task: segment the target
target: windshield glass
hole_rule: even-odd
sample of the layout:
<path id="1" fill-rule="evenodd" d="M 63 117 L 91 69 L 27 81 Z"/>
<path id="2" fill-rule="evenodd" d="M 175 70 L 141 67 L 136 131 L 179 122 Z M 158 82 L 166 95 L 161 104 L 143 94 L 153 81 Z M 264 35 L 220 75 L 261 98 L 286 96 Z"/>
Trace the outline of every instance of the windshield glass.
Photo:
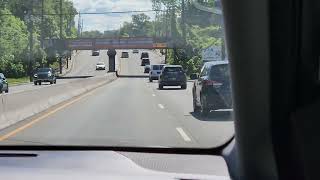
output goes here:
<path id="1" fill-rule="evenodd" d="M 10 145 L 59 146 L 69 145 L 76 146 L 119 146 L 142 147 L 184 148 L 216 148 L 226 143 L 234 134 L 234 126 L 228 65 L 217 66 L 212 69 L 202 67 L 207 62 L 228 60 L 225 44 L 223 17 L 220 0 L 0 0 L 0 71 L 8 79 L 8 86 L 4 86 L 0 95 L 0 146 Z M 209 78 L 210 76 L 227 81 L 217 83 Z"/>
<path id="2" fill-rule="evenodd" d="M 38 72 L 48 72 L 52 70 L 49 68 L 41 68 L 36 71 Z"/>

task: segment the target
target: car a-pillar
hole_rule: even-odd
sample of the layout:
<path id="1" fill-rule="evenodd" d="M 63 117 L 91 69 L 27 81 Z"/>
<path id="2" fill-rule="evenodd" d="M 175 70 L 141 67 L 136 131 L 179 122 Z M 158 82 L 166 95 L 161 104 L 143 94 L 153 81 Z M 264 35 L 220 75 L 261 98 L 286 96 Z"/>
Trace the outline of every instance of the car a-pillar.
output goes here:
<path id="1" fill-rule="evenodd" d="M 115 49 L 108 49 L 107 55 L 109 56 L 109 72 L 116 72 L 115 67 L 115 58 L 116 54 L 117 54 Z"/>

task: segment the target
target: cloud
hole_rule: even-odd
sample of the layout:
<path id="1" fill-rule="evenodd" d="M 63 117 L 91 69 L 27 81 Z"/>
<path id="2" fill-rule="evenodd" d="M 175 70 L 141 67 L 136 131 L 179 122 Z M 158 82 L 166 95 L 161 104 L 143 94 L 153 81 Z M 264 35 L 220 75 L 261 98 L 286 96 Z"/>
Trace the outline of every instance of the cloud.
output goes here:
<path id="1" fill-rule="evenodd" d="M 135 11 L 144 11 L 152 9 L 152 4 L 151 0 L 72 0 L 75 6 L 78 11 L 83 13 L 87 12 L 94 13 L 112 12 Z M 120 14 L 97 14 L 91 15 L 83 14 L 82 17 L 84 24 L 83 30 L 86 31 L 94 30 L 98 30 L 102 32 L 106 30 L 111 30 L 118 29 L 123 22 L 127 21 L 131 21 L 131 16 L 137 13 L 122 13 Z M 155 14 L 152 12 L 145 13 L 153 19 Z M 78 15 L 75 19 L 76 22 L 78 22 Z"/>

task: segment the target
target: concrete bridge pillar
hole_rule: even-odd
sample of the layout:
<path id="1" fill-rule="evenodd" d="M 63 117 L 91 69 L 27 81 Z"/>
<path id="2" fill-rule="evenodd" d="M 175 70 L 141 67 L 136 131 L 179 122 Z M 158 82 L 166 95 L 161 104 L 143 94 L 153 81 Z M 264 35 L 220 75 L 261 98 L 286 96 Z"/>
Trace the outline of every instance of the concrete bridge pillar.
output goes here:
<path id="1" fill-rule="evenodd" d="M 117 71 L 115 69 L 115 58 L 116 54 L 117 54 L 115 49 L 108 49 L 108 52 L 107 53 L 109 57 L 109 72 L 113 72 Z"/>

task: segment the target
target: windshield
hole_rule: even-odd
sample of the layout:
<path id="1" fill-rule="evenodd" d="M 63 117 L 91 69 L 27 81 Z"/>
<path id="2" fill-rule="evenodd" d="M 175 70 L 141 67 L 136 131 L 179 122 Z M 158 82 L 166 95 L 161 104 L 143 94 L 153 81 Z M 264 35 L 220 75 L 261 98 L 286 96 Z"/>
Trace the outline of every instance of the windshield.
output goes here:
<path id="1" fill-rule="evenodd" d="M 41 68 L 36 71 L 38 72 L 48 72 L 52 70 L 49 68 Z"/>
<path id="2" fill-rule="evenodd" d="M 79 146 L 113 146 L 183 148 L 216 148 L 226 143 L 234 134 L 234 122 L 232 116 L 231 86 L 225 85 L 230 83 L 228 65 L 217 66 L 212 69 L 203 67 L 206 62 L 228 60 L 225 44 L 223 17 L 220 0 L 1 0 L 0 5 L 0 71 L 8 79 L 8 86 L 3 86 L 3 93 L 0 93 L 0 145 L 62 146 L 66 145 Z M 209 79 L 203 79 L 210 76 L 227 80 L 219 84 Z M 223 93 L 218 91 L 220 84 L 226 86 Z M 165 75 L 162 71 L 169 72 Z"/>

